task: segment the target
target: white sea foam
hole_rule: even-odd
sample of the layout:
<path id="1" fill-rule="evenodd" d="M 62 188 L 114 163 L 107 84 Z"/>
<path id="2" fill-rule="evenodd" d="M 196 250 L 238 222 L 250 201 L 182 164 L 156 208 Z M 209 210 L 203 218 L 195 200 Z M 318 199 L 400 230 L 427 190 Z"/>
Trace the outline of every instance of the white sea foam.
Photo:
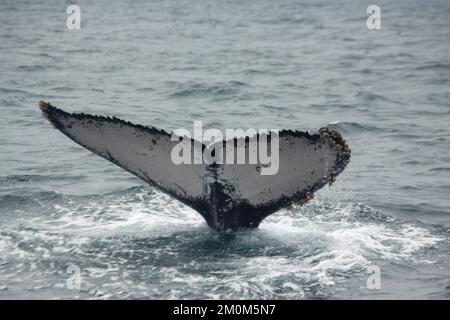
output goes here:
<path id="1" fill-rule="evenodd" d="M 334 203 L 327 203 L 319 199 L 306 206 L 289 211 L 283 210 L 269 217 L 255 230 L 244 230 L 228 234 L 221 234 L 209 230 L 199 214 L 162 193 L 141 189 L 136 194 L 108 195 L 84 202 L 67 201 L 54 206 L 50 219 L 37 218 L 22 222 L 24 227 L 9 234 L 0 234 L 0 249 L 8 255 L 10 260 L 15 256 L 21 259 L 21 263 L 15 266 L 15 275 L 32 274 L 37 278 L 41 277 L 30 268 L 60 255 L 68 257 L 81 265 L 85 279 L 82 293 L 89 297 L 145 297 L 168 298 L 202 297 L 207 298 L 304 298 L 313 292 L 316 296 L 337 285 L 349 276 L 363 273 L 374 259 L 421 262 L 418 252 L 422 249 L 432 247 L 444 239 L 433 235 L 426 229 L 415 224 L 389 220 L 379 221 L 375 214 L 372 220 L 358 218 L 359 205 Z M 365 206 L 365 211 L 373 210 Z"/>

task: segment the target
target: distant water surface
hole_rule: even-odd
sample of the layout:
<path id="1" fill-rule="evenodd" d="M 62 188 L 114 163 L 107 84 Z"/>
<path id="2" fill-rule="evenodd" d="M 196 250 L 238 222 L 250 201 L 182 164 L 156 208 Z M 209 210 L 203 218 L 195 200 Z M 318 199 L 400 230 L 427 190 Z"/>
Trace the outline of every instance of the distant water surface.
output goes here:
<path id="1" fill-rule="evenodd" d="M 299 1 L 78 1 L 82 13 L 81 31 L 70 31 L 65 27 L 67 1 L 0 1 L 0 298 L 60 299 L 65 298 L 194 298 L 263 298 L 286 299 L 399 298 L 450 299 L 450 1 L 381 1 L 382 30 L 366 29 L 366 8 L 373 2 L 320 0 L 310 3 Z M 352 147 L 351 164 L 331 188 L 325 187 L 309 205 L 279 212 L 266 220 L 257 230 L 220 234 L 209 229 L 197 213 L 80 147 L 55 130 L 41 117 L 36 105 L 41 98 L 67 110 L 109 115 L 170 130 L 182 127 L 192 129 L 194 120 L 202 120 L 206 128 L 286 128 L 313 131 L 324 125 L 341 132 Z M 381 270 L 381 290 L 368 290 L 367 280 L 374 266 Z M 70 290 L 66 283 L 75 267 L 81 271 L 81 290 Z"/>

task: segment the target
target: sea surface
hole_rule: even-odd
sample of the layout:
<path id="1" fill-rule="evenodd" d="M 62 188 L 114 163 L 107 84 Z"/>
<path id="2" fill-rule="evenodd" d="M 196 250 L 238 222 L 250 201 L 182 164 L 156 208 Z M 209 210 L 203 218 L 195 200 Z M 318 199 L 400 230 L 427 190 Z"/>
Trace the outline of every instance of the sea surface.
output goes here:
<path id="1" fill-rule="evenodd" d="M 284 1 L 161 1 L 23 1 L 1 0 L 0 13 L 0 299 L 136 299 L 264 299 L 450 299 L 450 1 L 438 1 Z M 333 186 L 323 188 L 309 204 L 273 214 L 256 229 L 222 234 L 209 229 L 199 214 L 69 140 L 43 119 L 36 105 L 41 98 L 68 111 L 115 116 L 170 131 L 177 128 L 193 129 L 193 120 L 202 120 L 204 128 L 280 128 L 314 131 L 325 125 L 342 133 L 352 148 L 352 161 Z M 368 30 L 366 8 L 373 3 L 381 7 L 381 30 Z M 66 8 L 77 3 L 81 10 L 81 30 L 68 30 Z"/>

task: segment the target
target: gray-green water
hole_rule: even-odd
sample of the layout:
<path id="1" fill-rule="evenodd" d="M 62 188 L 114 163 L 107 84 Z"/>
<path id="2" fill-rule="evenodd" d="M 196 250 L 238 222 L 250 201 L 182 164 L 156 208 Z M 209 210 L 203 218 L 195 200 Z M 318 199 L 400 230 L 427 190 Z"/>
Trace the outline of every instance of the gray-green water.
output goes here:
<path id="1" fill-rule="evenodd" d="M 81 8 L 81 31 L 69 31 L 66 27 L 66 7 L 73 2 L 59 1 L 0 1 L 0 298 L 274 298 L 278 299 L 329 298 L 450 298 L 450 128 L 450 1 L 412 1 L 380 2 L 319 0 L 311 4 L 300 1 L 112 1 L 77 1 Z M 179 127 L 192 128 L 193 120 L 202 120 L 205 126 L 219 128 L 266 128 L 315 129 L 326 125 L 341 132 L 352 147 L 352 162 L 333 187 L 321 190 L 312 203 L 291 211 L 283 210 L 267 219 L 258 230 L 219 234 L 209 229 L 197 213 L 155 190 L 125 172 L 74 144 L 42 119 L 36 105 L 41 98 L 67 110 L 113 115 L 135 122 L 171 130 Z M 382 7 L 382 30 L 366 29 L 366 7 L 372 3 Z M 375 265 L 381 269 L 381 290 L 367 289 L 368 268 Z M 81 268 L 81 290 L 68 289 L 68 265 Z"/>

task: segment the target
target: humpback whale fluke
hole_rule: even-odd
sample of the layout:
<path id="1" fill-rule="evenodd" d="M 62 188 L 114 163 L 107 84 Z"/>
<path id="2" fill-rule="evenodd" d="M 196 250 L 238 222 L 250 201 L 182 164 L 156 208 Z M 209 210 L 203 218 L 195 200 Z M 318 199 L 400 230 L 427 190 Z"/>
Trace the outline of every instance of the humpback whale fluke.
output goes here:
<path id="1" fill-rule="evenodd" d="M 279 171 L 273 175 L 260 175 L 261 164 L 206 164 L 174 164 L 171 158 L 172 149 L 180 142 L 171 140 L 171 134 L 155 128 L 138 125 L 115 118 L 82 114 L 68 113 L 41 100 L 39 106 L 44 116 L 59 130 L 71 139 L 92 152 L 108 160 L 156 187 L 199 212 L 204 218 L 209 226 L 219 231 L 234 230 L 242 227 L 256 228 L 264 218 L 278 210 L 296 203 L 303 204 L 313 197 L 314 192 L 335 180 L 336 176 L 343 171 L 350 159 L 350 149 L 339 133 L 322 127 L 316 135 L 305 132 L 286 130 L 279 131 Z M 191 144 L 201 143 L 191 139 Z"/>

